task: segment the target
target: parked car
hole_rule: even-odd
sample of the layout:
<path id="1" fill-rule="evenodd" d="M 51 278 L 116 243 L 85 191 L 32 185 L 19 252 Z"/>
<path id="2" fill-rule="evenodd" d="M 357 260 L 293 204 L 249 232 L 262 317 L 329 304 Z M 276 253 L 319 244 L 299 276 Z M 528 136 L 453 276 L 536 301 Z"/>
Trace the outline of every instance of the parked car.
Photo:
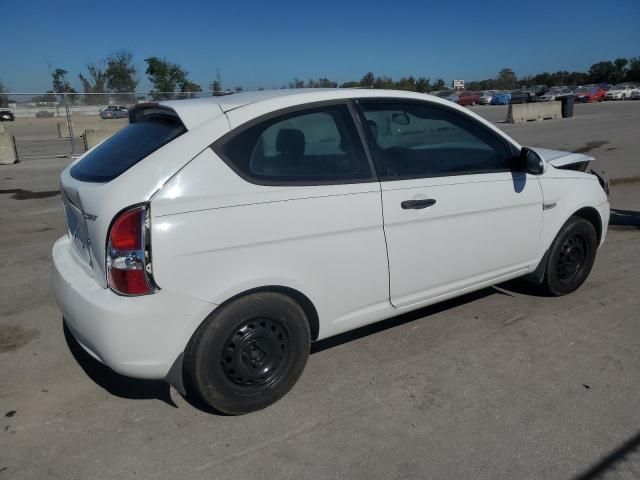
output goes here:
<path id="1" fill-rule="evenodd" d="M 634 89 L 631 93 L 630 99 L 635 100 L 640 99 L 640 88 L 636 88 L 638 89 Z"/>
<path id="2" fill-rule="evenodd" d="M 435 92 L 435 96 L 445 99 L 454 103 L 458 102 L 459 97 L 458 93 L 454 90 L 442 90 L 444 91 L 432 92 L 432 96 Z"/>
<path id="3" fill-rule="evenodd" d="M 510 103 L 511 99 L 511 92 L 498 92 L 494 94 L 493 93 L 490 103 L 492 105 L 507 105 Z"/>
<path id="4" fill-rule="evenodd" d="M 603 89 L 596 85 L 588 85 L 577 88 L 574 93 L 576 103 L 577 102 L 599 102 L 604 100 L 606 93 Z"/>
<path id="5" fill-rule="evenodd" d="M 534 86 L 526 88 L 525 90 L 529 95 L 529 101 L 532 102 L 538 101 L 538 98 L 545 94 L 548 90 L 548 87 L 545 85 L 534 85 Z"/>
<path id="6" fill-rule="evenodd" d="M 458 94 L 458 98 L 457 103 L 463 106 L 473 106 L 479 103 L 480 97 L 479 92 L 467 91 L 463 91 Z"/>
<path id="7" fill-rule="evenodd" d="M 103 119 L 124 118 L 128 117 L 128 110 L 126 107 L 117 105 L 111 105 L 103 109 L 100 113 L 100 117 Z"/>
<path id="8" fill-rule="evenodd" d="M 546 93 L 549 88 L 544 85 L 537 85 L 530 87 L 512 91 L 511 94 L 511 104 L 535 102 L 539 100 L 537 99 Z"/>
<path id="9" fill-rule="evenodd" d="M 549 101 L 560 100 L 560 99 L 568 96 L 573 95 L 573 90 L 568 87 L 552 87 L 545 93 L 538 98 L 538 101 L 543 102 Z"/>
<path id="10" fill-rule="evenodd" d="M 638 88 L 635 84 L 625 83 L 615 85 L 607 91 L 605 96 L 606 100 L 624 100 L 630 98 L 632 91 Z"/>
<path id="11" fill-rule="evenodd" d="M 130 112 L 130 124 L 73 162 L 61 174 L 61 193 L 68 233 L 53 245 L 55 293 L 68 333 L 97 360 L 126 376 L 165 380 L 223 413 L 240 414 L 267 407 L 289 392 L 304 369 L 312 342 L 523 275 L 551 295 L 569 295 L 586 280 L 607 230 L 609 211 L 605 180 L 585 171 L 591 156 L 522 146 L 488 121 L 455 104 L 429 95 L 381 90 L 306 90 L 290 89 L 136 105 Z"/>
<path id="12" fill-rule="evenodd" d="M 14 121 L 15 119 L 14 114 L 9 110 L 0 110 L 0 121 Z"/>
<path id="13" fill-rule="evenodd" d="M 524 89 L 517 89 L 519 90 L 514 90 L 510 92 L 510 102 L 508 103 L 515 104 L 528 103 L 530 100 L 530 96 L 529 92 Z"/>
<path id="14" fill-rule="evenodd" d="M 478 101 L 479 104 L 484 105 L 489 105 L 491 102 L 492 96 L 499 92 L 496 90 L 486 90 L 488 91 L 484 91 L 480 92 L 480 97 Z"/>
<path id="15" fill-rule="evenodd" d="M 459 94 L 457 93 L 453 93 L 449 95 L 442 98 L 454 103 L 458 103 L 459 99 Z"/>

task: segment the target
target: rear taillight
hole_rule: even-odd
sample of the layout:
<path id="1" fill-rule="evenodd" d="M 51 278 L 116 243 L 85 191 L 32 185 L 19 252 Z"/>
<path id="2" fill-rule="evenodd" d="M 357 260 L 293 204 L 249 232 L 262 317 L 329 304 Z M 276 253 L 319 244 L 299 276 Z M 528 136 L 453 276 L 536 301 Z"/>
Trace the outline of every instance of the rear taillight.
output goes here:
<path id="1" fill-rule="evenodd" d="M 118 294 L 132 296 L 149 294 L 155 292 L 156 288 L 151 275 L 151 266 L 148 209 L 148 205 L 141 205 L 126 210 L 120 213 L 113 221 L 108 236 L 106 261 L 108 286 Z"/>

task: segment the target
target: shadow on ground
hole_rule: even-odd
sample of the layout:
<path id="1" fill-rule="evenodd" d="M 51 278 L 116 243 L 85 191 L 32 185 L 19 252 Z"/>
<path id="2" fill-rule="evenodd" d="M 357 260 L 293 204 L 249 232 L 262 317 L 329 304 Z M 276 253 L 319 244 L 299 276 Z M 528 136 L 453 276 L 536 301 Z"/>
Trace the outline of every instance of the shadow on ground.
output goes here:
<path id="1" fill-rule="evenodd" d="M 134 379 L 117 373 L 104 365 L 95 359 L 84 350 L 73 336 L 66 325 L 67 324 L 63 324 L 64 336 L 70 351 L 73 357 L 91 380 L 114 396 L 129 399 L 157 399 L 173 407 L 178 408 L 171 398 L 169 384 L 163 381 Z"/>
<path id="2" fill-rule="evenodd" d="M 607 478 L 609 473 L 613 472 L 620 473 L 628 471 L 633 474 L 633 478 L 637 478 L 638 472 L 640 468 L 640 441 L 640 432 L 639 432 L 597 462 L 584 472 L 575 477 L 575 480 L 594 480 Z M 635 458 L 630 458 L 636 453 Z"/>
<path id="3" fill-rule="evenodd" d="M 474 292 L 446 301 L 400 315 L 325 339 L 313 343 L 311 347 L 311 354 L 318 353 L 331 348 L 386 330 L 450 309 L 496 294 L 509 295 L 509 293 L 499 289 L 491 287 Z"/>
<path id="4" fill-rule="evenodd" d="M 118 374 L 89 355 L 72 335 L 67 326 L 63 323 L 64 335 L 71 354 L 90 379 L 111 394 L 120 398 L 133 399 L 158 399 L 171 406 L 177 408 L 170 395 L 170 387 L 168 383 L 161 381 L 135 379 Z M 483 298 L 496 294 L 509 295 L 508 293 L 496 288 L 485 288 L 485 289 L 401 315 L 323 340 L 312 343 L 311 354 L 316 353 L 392 328 Z M 185 399 L 191 406 L 206 413 L 225 416 L 226 414 L 212 409 L 195 396 L 186 395 Z"/>

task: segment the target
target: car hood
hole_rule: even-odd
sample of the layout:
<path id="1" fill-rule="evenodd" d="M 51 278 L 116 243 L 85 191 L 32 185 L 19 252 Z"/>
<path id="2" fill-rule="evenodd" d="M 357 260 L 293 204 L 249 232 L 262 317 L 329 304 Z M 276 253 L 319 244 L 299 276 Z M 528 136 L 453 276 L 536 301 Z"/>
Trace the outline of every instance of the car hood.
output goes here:
<path id="1" fill-rule="evenodd" d="M 540 155 L 545 162 L 559 168 L 574 164 L 593 161 L 595 158 L 584 154 L 553 150 L 535 147 L 529 147 Z"/>

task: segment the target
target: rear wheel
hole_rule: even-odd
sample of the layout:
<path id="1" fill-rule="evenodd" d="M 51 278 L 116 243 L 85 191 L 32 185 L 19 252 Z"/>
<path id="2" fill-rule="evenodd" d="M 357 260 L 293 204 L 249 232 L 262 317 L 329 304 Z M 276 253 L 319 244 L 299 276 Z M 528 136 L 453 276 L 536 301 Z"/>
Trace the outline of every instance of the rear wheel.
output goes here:
<path id="1" fill-rule="evenodd" d="M 221 412 L 236 415 L 256 411 L 275 403 L 291 389 L 303 371 L 310 350 L 310 334 L 308 321 L 301 307 L 287 295 L 271 292 L 258 292 L 235 300 L 217 310 L 201 325 L 192 338 L 185 352 L 183 367 L 183 378 L 188 393 L 195 395 L 208 405 Z"/>
<path id="2" fill-rule="evenodd" d="M 597 236 L 594 226 L 588 221 L 583 218 L 574 216 L 567 221 L 556 237 L 550 249 L 544 279 L 542 285 L 548 293 L 557 296 L 569 294 L 579 288 L 589 275 L 594 262 L 598 243 Z"/>

